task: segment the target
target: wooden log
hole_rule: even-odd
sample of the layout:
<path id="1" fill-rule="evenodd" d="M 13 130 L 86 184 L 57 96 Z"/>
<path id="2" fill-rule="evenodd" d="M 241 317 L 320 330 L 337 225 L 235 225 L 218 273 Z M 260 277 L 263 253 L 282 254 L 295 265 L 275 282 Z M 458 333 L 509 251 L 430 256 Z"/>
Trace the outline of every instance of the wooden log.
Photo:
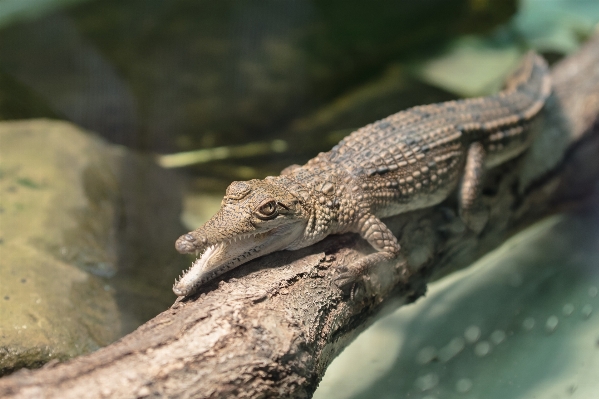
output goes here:
<path id="1" fill-rule="evenodd" d="M 488 177 L 484 191 L 484 200 L 490 211 L 489 223 L 479 236 L 469 232 L 455 215 L 456 202 L 453 197 L 438 206 L 398 216 L 385 221 L 399 237 L 411 271 L 409 276 L 401 276 L 396 265 L 381 265 L 348 298 L 331 283 L 336 269 L 372 250 L 356 235 L 334 236 L 303 250 L 278 252 L 244 265 L 205 287 L 193 298 L 176 301 L 173 306 L 117 342 L 94 353 L 60 364 L 54 363 L 37 370 L 23 370 L 0 380 L 0 398 L 143 398 L 159 397 L 182 398 L 223 398 L 310 397 L 332 359 L 383 310 L 413 301 L 424 293 L 428 281 L 465 266 L 501 244 L 509 236 L 552 212 L 597 199 L 599 175 L 599 39 L 597 35 L 579 52 L 553 67 L 554 94 L 545 108 L 542 129 L 532 148 L 522 156 L 493 170 Z"/>

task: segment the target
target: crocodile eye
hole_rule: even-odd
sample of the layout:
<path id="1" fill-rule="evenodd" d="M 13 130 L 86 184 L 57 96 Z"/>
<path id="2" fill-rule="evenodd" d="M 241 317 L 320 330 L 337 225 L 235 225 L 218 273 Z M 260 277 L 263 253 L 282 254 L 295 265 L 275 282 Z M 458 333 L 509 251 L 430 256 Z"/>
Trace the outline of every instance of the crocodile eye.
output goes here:
<path id="1" fill-rule="evenodd" d="M 267 220 L 265 219 L 270 219 L 276 217 L 278 213 L 277 210 L 277 206 L 275 201 L 268 201 L 260 206 L 257 211 L 257 216 L 262 219 Z"/>

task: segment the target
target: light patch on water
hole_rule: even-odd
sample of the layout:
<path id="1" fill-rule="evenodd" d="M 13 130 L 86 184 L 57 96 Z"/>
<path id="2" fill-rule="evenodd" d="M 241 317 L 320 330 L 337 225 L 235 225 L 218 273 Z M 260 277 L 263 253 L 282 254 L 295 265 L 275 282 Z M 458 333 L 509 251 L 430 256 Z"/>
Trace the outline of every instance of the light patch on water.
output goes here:
<path id="1" fill-rule="evenodd" d="M 575 309 L 573 304 L 569 303 L 567 305 L 566 303 L 562 309 L 562 311 L 563 315 L 567 317 L 571 315 L 573 313 Z"/>
<path id="2" fill-rule="evenodd" d="M 439 355 L 439 360 L 442 362 L 447 362 L 460 353 L 465 347 L 465 341 L 462 337 L 458 337 L 453 339 L 444 347 L 440 350 Z"/>
<path id="3" fill-rule="evenodd" d="M 479 339 L 481 335 L 481 331 L 479 327 L 477 326 L 470 326 L 465 330 L 464 335 L 465 338 L 468 343 L 475 343 Z"/>
<path id="4" fill-rule="evenodd" d="M 435 373 L 430 373 L 417 378 L 415 382 L 415 387 L 421 391 L 427 391 L 432 389 L 436 387 L 439 382 L 439 376 Z"/>
<path id="5" fill-rule="evenodd" d="M 473 383 L 470 379 L 466 378 L 462 378 L 457 381 L 456 386 L 456 391 L 463 394 L 468 392 L 472 389 Z"/>
<path id="6" fill-rule="evenodd" d="M 532 317 L 527 317 L 522 323 L 523 330 L 530 331 L 534 328 L 535 324 L 535 319 Z"/>
<path id="7" fill-rule="evenodd" d="M 587 304 L 583 306 L 581 312 L 582 316 L 586 319 L 590 317 L 592 313 L 593 309 L 592 305 L 591 304 Z"/>
<path id="8" fill-rule="evenodd" d="M 478 343 L 477 343 L 474 349 L 474 353 L 479 357 L 483 357 L 488 355 L 491 351 L 491 344 L 487 341 L 482 341 Z"/>
<path id="9" fill-rule="evenodd" d="M 493 343 L 493 344 L 498 345 L 503 342 L 506 338 L 506 335 L 504 331 L 502 330 L 496 330 L 491 334 L 490 338 Z"/>
<path id="10" fill-rule="evenodd" d="M 559 323 L 559 319 L 554 314 L 547 319 L 545 326 L 546 330 L 550 333 L 554 332 L 557 327 Z"/>
<path id="11" fill-rule="evenodd" d="M 429 363 L 434 360 L 437 356 L 437 352 L 435 348 L 431 346 L 423 348 L 418 352 L 416 362 L 423 365 Z"/>

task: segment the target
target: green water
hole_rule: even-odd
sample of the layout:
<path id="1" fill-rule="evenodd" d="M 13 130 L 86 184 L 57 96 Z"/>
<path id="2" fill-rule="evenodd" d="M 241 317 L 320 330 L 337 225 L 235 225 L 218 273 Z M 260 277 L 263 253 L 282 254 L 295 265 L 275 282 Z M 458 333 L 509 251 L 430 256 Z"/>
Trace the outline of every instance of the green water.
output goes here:
<path id="1" fill-rule="evenodd" d="M 426 296 L 379 321 L 354 341 L 331 365 L 315 395 L 316 399 L 367 398 L 470 398 L 502 399 L 537 398 L 594 398 L 599 390 L 597 375 L 599 364 L 599 207 L 576 214 L 555 216 L 536 225 L 512 238 L 501 247 L 468 268 L 430 285 Z"/>

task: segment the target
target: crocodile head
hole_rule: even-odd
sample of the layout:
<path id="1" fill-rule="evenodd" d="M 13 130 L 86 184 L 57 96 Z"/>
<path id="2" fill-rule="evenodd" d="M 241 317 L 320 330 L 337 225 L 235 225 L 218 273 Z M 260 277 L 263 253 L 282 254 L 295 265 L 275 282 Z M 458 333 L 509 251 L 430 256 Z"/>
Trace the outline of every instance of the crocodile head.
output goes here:
<path id="1" fill-rule="evenodd" d="M 301 237 L 308 220 L 306 212 L 297 198 L 286 190 L 271 177 L 264 180 L 252 180 L 244 182 L 233 182 L 228 188 L 219 211 L 201 227 L 180 237 L 176 242 L 175 247 L 181 253 L 195 253 L 198 257 L 187 271 L 174 283 L 173 292 L 179 296 L 186 296 L 195 292 L 199 286 L 209 280 L 250 260 L 272 252 L 287 248 Z"/>

